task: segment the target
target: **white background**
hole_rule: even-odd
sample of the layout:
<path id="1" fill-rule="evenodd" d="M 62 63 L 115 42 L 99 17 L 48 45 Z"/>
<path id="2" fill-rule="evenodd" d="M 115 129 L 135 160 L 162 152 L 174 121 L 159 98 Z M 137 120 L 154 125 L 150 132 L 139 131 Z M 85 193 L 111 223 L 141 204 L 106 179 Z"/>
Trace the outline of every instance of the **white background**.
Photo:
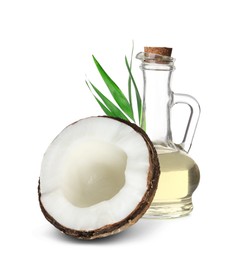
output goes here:
<path id="1" fill-rule="evenodd" d="M 1 241 L 0 259 L 71 259 L 80 258 L 115 259 L 124 258 L 127 251 L 130 258 L 157 259 L 233 259 L 233 234 L 234 230 L 233 217 L 233 188 L 234 182 L 233 161 L 233 73 L 234 47 L 233 28 L 234 20 L 232 2 L 227 0 L 219 1 L 168 1 L 133 0 L 119 1 L 90 0 L 82 1 L 24 1 L 2 0 L 0 4 L 0 156 L 0 204 Z M 198 99 L 202 108 L 202 114 L 190 154 L 197 162 L 201 171 L 201 182 L 193 197 L 195 211 L 188 217 L 167 221 L 141 220 L 134 226 L 121 234 L 105 239 L 88 242 L 74 240 L 60 233 L 45 220 L 39 208 L 37 197 L 37 183 L 40 172 L 40 165 L 44 151 L 55 136 L 67 125 L 81 117 L 103 114 L 84 84 L 86 75 L 99 86 L 102 84 L 90 56 L 94 54 L 119 85 L 126 87 L 127 77 L 124 61 L 124 54 L 130 55 L 132 39 L 135 41 L 135 54 L 143 50 L 144 45 L 174 47 L 173 55 L 177 60 L 172 87 L 175 92 L 190 93 Z M 134 73 L 141 79 L 138 61 L 134 60 Z M 185 130 L 181 127 L 181 133 Z"/>

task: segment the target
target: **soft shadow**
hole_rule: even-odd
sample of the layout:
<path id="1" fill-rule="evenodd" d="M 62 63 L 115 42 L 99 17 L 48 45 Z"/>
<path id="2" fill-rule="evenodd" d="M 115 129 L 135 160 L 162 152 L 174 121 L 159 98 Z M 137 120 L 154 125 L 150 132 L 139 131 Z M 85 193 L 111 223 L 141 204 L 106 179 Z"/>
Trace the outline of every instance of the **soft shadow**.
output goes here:
<path id="1" fill-rule="evenodd" d="M 139 240 L 144 239 L 145 236 L 159 231 L 163 225 L 163 222 L 158 220 L 141 219 L 134 225 L 126 230 L 115 235 L 109 236 L 110 237 L 101 238 L 93 240 L 81 240 L 64 234 L 58 230 L 54 228 L 53 229 L 51 228 L 46 235 L 46 236 L 64 243 L 81 244 L 91 244 L 98 245 L 105 244 L 124 243 L 135 240 Z"/>

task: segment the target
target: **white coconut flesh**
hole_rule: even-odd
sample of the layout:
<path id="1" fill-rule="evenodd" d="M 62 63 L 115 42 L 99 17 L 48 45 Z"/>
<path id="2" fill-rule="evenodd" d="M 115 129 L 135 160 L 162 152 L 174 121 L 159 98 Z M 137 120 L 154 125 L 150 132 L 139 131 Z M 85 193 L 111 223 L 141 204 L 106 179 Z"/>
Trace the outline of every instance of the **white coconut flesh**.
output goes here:
<path id="1" fill-rule="evenodd" d="M 142 199 L 147 189 L 147 180 L 149 169 L 149 150 L 142 136 L 131 127 L 114 119 L 103 117 L 93 117 L 81 120 L 65 128 L 55 139 L 48 148 L 43 159 L 40 178 L 40 200 L 47 213 L 51 216 L 61 225 L 69 229 L 86 231 L 93 230 L 121 221 L 133 211 Z"/>

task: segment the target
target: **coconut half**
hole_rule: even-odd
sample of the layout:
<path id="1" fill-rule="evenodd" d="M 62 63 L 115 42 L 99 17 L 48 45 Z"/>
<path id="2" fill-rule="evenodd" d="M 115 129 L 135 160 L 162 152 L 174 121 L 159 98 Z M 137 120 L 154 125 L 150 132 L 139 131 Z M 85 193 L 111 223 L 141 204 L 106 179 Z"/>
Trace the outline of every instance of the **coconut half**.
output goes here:
<path id="1" fill-rule="evenodd" d="M 150 205 L 155 193 L 157 187 L 159 176 L 159 165 L 155 148 L 144 131 L 134 124 L 119 119 L 107 117 L 92 117 L 80 120 L 66 127 L 54 140 L 48 148 L 43 158 L 38 189 L 40 206 L 47 220 L 64 233 L 82 239 L 92 239 L 109 236 L 120 232 L 132 225 L 143 215 Z"/>

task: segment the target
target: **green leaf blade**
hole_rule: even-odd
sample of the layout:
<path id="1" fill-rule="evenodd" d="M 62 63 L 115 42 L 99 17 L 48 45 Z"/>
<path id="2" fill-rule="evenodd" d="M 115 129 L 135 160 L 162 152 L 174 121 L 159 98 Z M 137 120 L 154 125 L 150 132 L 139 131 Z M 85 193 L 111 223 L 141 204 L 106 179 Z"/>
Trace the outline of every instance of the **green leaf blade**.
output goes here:
<path id="1" fill-rule="evenodd" d="M 131 70 L 131 69 L 128 62 L 126 55 L 125 57 L 125 61 L 127 69 L 128 69 L 129 75 L 133 83 L 135 90 L 136 98 L 137 102 L 138 112 L 139 124 L 141 124 L 142 110 L 142 102 L 141 97 L 139 93 L 138 89 L 133 76 Z"/>
<path id="2" fill-rule="evenodd" d="M 108 114 L 107 115 L 120 118 L 125 120 L 129 121 L 127 117 L 123 114 L 121 110 L 117 107 L 107 98 L 90 82 L 89 82 L 92 87 L 94 90 L 104 103 L 109 111 L 106 111 L 110 114 Z M 102 103 L 102 110 L 104 105 Z M 101 104 L 98 101 L 99 105 Z M 110 110 L 110 113 L 109 112 Z"/>
<path id="3" fill-rule="evenodd" d="M 93 55 L 93 59 L 96 66 L 102 78 L 109 90 L 112 96 L 116 102 L 125 114 L 134 121 L 135 121 L 132 108 L 127 99 L 123 93 L 120 89 L 116 84 L 105 71 L 95 57 Z"/>
<path id="4" fill-rule="evenodd" d="M 130 76 L 129 74 L 128 83 L 128 92 L 129 102 L 132 109 L 133 112 L 132 97 L 132 88 L 131 83 L 132 81 Z M 132 42 L 132 49 L 131 53 L 130 66 L 130 71 L 132 68 L 132 60 L 134 48 L 134 42 Z"/>
<path id="5" fill-rule="evenodd" d="M 87 81 L 85 81 L 85 82 L 93 96 L 96 100 L 97 102 L 100 106 L 104 113 L 109 116 L 113 116 L 112 112 L 95 96 L 92 91 L 90 86 L 89 85 Z"/>
<path id="6" fill-rule="evenodd" d="M 112 112 L 107 108 L 106 107 L 104 104 L 102 104 L 98 98 L 94 96 L 96 100 L 104 112 L 107 116 L 113 116 Z"/>

